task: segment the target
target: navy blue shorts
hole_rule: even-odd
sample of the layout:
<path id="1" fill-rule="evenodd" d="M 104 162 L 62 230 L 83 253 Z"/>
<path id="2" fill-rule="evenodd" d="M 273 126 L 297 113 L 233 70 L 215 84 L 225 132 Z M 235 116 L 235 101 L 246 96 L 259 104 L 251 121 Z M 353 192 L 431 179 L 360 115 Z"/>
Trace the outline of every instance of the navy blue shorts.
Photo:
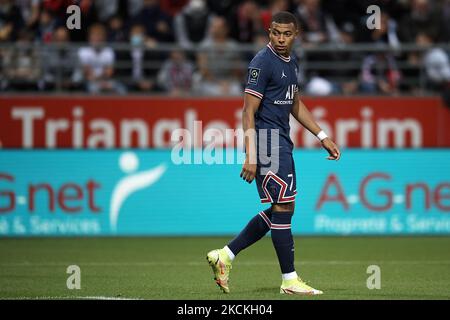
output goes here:
<path id="1" fill-rule="evenodd" d="M 296 187 L 296 178 L 294 161 L 291 153 L 284 152 L 279 155 L 279 160 L 277 161 L 272 160 L 269 166 L 261 163 L 258 157 L 258 162 L 256 176 L 256 183 L 258 192 L 262 203 L 270 203 L 274 204 L 281 203 L 286 203 L 295 201 L 295 196 L 297 192 Z"/>

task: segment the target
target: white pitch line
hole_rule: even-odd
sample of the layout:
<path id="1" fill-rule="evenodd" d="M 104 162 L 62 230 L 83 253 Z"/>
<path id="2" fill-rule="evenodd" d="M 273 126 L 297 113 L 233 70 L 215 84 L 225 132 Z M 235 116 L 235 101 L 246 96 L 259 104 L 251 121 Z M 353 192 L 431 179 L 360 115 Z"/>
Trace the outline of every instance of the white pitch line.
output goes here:
<path id="1" fill-rule="evenodd" d="M 190 266 L 194 267 L 207 265 L 207 262 L 192 261 L 162 262 L 73 262 L 54 262 L 36 263 L 28 262 L 6 263 L 0 263 L 0 267 L 47 267 L 68 266 L 73 264 L 77 264 L 81 267 L 114 267 L 129 266 L 134 267 L 169 266 L 180 266 L 181 263 L 185 266 Z M 350 260 L 346 261 L 336 260 L 326 260 L 322 261 L 318 260 L 304 260 L 302 261 L 296 261 L 295 264 L 306 265 L 361 265 L 373 263 L 377 264 L 420 265 L 450 264 L 450 260 L 388 260 Z M 278 265 L 278 261 L 238 261 L 237 264 L 245 266 L 262 265 Z"/>
<path id="2" fill-rule="evenodd" d="M 143 300 L 140 298 L 126 298 L 118 297 L 96 296 L 42 296 L 28 297 L 23 296 L 19 297 L 16 297 L 0 298 L 0 300 L 68 300 L 72 299 L 93 300 Z"/>

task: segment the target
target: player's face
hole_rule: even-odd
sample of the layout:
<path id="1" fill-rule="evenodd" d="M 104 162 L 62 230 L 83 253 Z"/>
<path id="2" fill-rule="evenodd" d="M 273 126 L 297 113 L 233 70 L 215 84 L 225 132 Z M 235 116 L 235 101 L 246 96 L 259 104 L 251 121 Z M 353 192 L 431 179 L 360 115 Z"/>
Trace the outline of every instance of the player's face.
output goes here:
<path id="1" fill-rule="evenodd" d="M 272 45 L 277 53 L 284 56 L 289 56 L 292 47 L 295 39 L 298 34 L 298 29 L 297 31 L 293 23 L 286 24 L 282 24 L 274 22 L 273 21 L 269 30 L 269 38 Z"/>

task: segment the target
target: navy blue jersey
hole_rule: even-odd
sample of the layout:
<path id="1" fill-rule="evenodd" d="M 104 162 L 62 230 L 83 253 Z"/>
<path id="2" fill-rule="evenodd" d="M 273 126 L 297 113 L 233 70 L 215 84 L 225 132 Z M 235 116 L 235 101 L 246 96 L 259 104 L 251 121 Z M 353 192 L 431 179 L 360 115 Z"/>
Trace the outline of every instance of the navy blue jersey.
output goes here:
<path id="1" fill-rule="evenodd" d="M 288 58 L 277 54 L 270 42 L 266 47 L 259 51 L 252 60 L 249 65 L 247 83 L 245 92 L 261 99 L 261 103 L 255 115 L 255 128 L 258 134 L 261 129 L 279 129 L 279 146 L 282 151 L 292 152 L 293 144 L 290 138 L 289 131 L 290 133 L 289 119 L 294 100 L 294 93 L 298 92 L 298 84 L 297 80 L 298 68 L 298 64 L 292 56 Z"/>

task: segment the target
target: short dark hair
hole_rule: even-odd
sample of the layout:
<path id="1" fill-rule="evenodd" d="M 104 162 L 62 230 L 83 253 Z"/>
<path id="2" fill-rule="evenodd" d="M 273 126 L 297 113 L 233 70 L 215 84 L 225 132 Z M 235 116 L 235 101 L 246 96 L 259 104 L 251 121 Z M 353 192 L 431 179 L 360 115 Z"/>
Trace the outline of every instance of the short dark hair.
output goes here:
<path id="1" fill-rule="evenodd" d="M 296 30 L 297 29 L 299 24 L 296 17 L 291 13 L 286 11 L 280 11 L 272 16 L 271 24 L 273 22 L 283 24 L 288 24 L 293 23 L 293 24 Z"/>

